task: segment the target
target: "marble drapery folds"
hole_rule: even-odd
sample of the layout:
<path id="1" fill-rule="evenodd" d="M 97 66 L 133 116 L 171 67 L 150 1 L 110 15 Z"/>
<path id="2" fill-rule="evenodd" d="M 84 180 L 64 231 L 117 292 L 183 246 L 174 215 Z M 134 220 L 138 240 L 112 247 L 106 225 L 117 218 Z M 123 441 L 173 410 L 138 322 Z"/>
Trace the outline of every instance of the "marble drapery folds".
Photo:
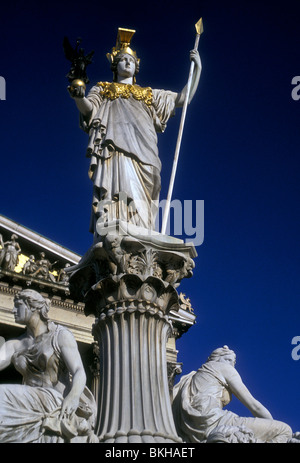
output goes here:
<path id="1" fill-rule="evenodd" d="M 173 413 L 178 434 L 185 442 L 194 443 L 213 442 L 216 438 L 215 442 L 264 442 L 288 442 L 292 437 L 292 432 L 289 426 L 283 422 L 271 419 L 252 417 L 242 417 L 224 408 L 231 400 L 231 391 L 226 377 L 241 378 L 233 366 L 215 361 L 207 361 L 201 368 L 182 377 L 180 381 L 174 388 Z"/>
<path id="2" fill-rule="evenodd" d="M 44 335 L 40 336 L 32 346 L 15 352 L 12 358 L 12 362 L 15 367 L 23 376 L 23 384 L 0 384 L 0 443 L 45 443 L 68 442 L 92 442 L 97 441 L 92 430 L 95 422 L 96 412 L 96 403 L 90 391 L 86 387 L 81 395 L 77 411 L 72 417 L 60 419 L 60 411 L 65 396 L 64 387 L 68 392 L 71 382 L 68 370 L 62 359 L 60 350 L 57 340 L 59 333 L 67 331 L 65 328 L 52 322 L 48 322 L 48 330 Z"/>
<path id="3" fill-rule="evenodd" d="M 99 216 L 108 221 L 120 218 L 133 224 L 147 228 L 154 229 L 156 215 L 161 185 L 160 173 L 161 167 L 161 162 L 158 156 L 157 139 L 157 132 L 163 132 L 169 119 L 175 112 L 175 102 L 177 94 L 170 91 L 145 89 L 148 91 L 139 93 L 134 90 L 141 87 L 115 83 L 110 84 L 112 92 L 108 93 L 108 84 L 102 82 L 92 88 L 87 97 L 93 107 L 92 111 L 86 118 L 81 115 L 80 122 L 81 126 L 89 135 L 87 154 L 90 159 L 89 175 L 93 183 L 93 198 L 90 231 L 95 233 L 95 222 Z M 125 89 L 132 87 L 131 91 L 124 93 L 121 89 Z M 151 90 L 151 100 L 149 95 Z"/>

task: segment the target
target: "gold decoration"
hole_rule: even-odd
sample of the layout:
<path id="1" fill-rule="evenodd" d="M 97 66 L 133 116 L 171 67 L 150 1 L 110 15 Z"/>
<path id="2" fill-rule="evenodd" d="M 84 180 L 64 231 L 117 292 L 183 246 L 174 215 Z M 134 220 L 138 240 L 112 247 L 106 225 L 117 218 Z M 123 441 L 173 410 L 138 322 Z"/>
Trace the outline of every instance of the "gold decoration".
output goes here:
<path id="1" fill-rule="evenodd" d="M 16 266 L 14 270 L 16 273 L 20 273 L 21 272 L 23 267 L 25 263 L 28 260 L 28 256 L 25 255 L 21 253 L 18 257 L 18 261 Z"/>
<path id="2" fill-rule="evenodd" d="M 86 87 L 86 86 L 84 82 L 82 81 L 84 80 L 78 79 L 74 79 L 71 83 L 70 87 L 72 91 L 73 90 L 77 88 L 82 87 L 84 88 L 85 91 Z"/>
<path id="3" fill-rule="evenodd" d="M 130 55 L 134 57 L 138 62 L 140 61 L 137 57 L 136 52 L 134 51 L 130 48 L 130 44 L 132 37 L 136 31 L 134 30 L 122 28 L 118 28 L 118 33 L 117 37 L 116 46 L 114 47 L 113 48 L 111 53 L 107 53 L 107 55 L 106 55 L 108 59 L 111 63 L 113 62 L 116 55 L 122 52 Z"/>
<path id="4" fill-rule="evenodd" d="M 199 36 L 200 35 L 202 34 L 204 29 L 203 28 L 203 22 L 201 17 L 198 22 L 195 24 L 196 32 Z"/>
<path id="5" fill-rule="evenodd" d="M 102 87 L 102 91 L 100 93 L 102 97 L 112 100 L 114 100 L 120 97 L 128 99 L 131 96 L 137 100 L 142 101 L 149 106 L 152 104 L 152 90 L 149 86 L 144 88 L 137 85 L 126 84 L 114 82 L 111 83 L 107 82 L 98 82 L 98 86 Z"/>
<path id="6" fill-rule="evenodd" d="M 18 256 L 18 262 L 14 270 L 14 272 L 19 273 L 21 273 L 23 269 L 24 265 L 28 260 L 29 258 L 30 257 L 22 253 Z M 59 276 L 58 275 L 58 272 L 55 270 L 51 271 L 48 271 L 55 277 Z M 1 250 L 1 246 L 0 248 Z"/>

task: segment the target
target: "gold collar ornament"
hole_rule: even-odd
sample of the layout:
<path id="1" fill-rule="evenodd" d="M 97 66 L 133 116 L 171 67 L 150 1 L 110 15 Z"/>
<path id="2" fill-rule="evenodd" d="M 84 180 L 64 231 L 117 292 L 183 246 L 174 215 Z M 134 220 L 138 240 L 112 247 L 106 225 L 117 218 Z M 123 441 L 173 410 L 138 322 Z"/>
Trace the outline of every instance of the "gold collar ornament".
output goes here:
<path id="1" fill-rule="evenodd" d="M 114 100 L 120 97 L 128 99 L 131 96 L 137 100 L 142 101 L 149 106 L 152 104 L 152 90 L 149 86 L 144 88 L 137 85 L 126 84 L 114 82 L 110 83 L 111 82 L 98 82 L 97 85 L 103 88 L 100 92 L 101 96 L 107 99 Z"/>

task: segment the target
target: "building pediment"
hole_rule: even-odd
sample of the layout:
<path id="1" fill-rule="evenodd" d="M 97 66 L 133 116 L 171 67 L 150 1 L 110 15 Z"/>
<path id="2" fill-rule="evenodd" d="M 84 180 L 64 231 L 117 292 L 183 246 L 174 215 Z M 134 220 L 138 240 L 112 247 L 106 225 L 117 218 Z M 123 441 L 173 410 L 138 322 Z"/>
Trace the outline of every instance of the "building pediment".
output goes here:
<path id="1" fill-rule="evenodd" d="M 36 290 L 51 300 L 50 316 L 52 320 L 65 326 L 72 331 L 77 341 L 89 344 L 93 342 L 91 331 L 93 321 L 92 317 L 86 317 L 84 313 L 84 303 L 80 301 L 74 301 L 70 296 L 68 278 L 64 271 L 65 266 L 77 264 L 80 259 L 79 255 L 36 232 L 0 214 L 0 324 L 5 333 L 8 326 L 17 327 L 12 313 L 14 296 L 23 289 L 28 288 Z"/>
<path id="2" fill-rule="evenodd" d="M 35 289 L 46 290 L 55 293 L 69 295 L 68 280 L 64 270 L 67 266 L 77 264 L 80 259 L 79 255 L 40 234 L 1 215 L 0 216 L 0 275 L 1 281 L 13 281 L 20 286 L 33 287 Z"/>

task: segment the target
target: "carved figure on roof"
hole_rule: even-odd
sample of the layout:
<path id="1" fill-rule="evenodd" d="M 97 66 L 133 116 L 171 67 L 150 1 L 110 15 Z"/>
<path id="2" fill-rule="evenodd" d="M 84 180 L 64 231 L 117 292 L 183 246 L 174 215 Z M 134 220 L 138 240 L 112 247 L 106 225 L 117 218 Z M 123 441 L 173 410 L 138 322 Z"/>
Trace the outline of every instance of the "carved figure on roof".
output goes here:
<path id="1" fill-rule="evenodd" d="M 13 311 L 16 322 L 25 326 L 25 333 L 18 338 L 6 341 L 0 349 L 0 371 L 12 364 L 22 374 L 23 384 L 0 384 L 0 443 L 32 443 L 83 442 L 99 442 L 93 431 L 96 413 L 96 404 L 91 392 L 86 388 L 86 377 L 81 359 L 75 339 L 70 331 L 63 327 L 50 321 L 48 316 L 50 301 L 41 296 L 38 292 L 28 289 L 20 292 L 15 298 Z"/>
<path id="2" fill-rule="evenodd" d="M 21 253 L 21 248 L 18 242 L 17 243 L 18 237 L 15 233 L 11 235 L 11 240 L 3 242 L 3 238 L 0 233 L 0 244 L 2 248 L 0 251 L 0 267 L 5 270 L 14 271 L 18 263 L 19 254 Z"/>
<path id="3" fill-rule="evenodd" d="M 70 276 L 69 275 L 66 270 L 66 269 L 70 267 L 71 265 L 70 263 L 66 263 L 65 267 L 61 269 L 60 269 L 57 280 L 60 283 L 66 285 L 68 285 Z"/>
<path id="4" fill-rule="evenodd" d="M 35 261 L 35 257 L 34 255 L 30 255 L 28 259 L 25 263 L 22 269 L 22 273 L 25 275 L 30 276 L 37 270 L 37 265 Z"/>
<path id="5" fill-rule="evenodd" d="M 36 277 L 48 280 L 55 282 L 56 280 L 54 276 L 50 273 L 55 265 L 58 261 L 53 262 L 52 264 L 47 258 L 46 260 L 45 253 L 41 252 L 39 253 L 40 259 L 36 261 L 36 269 L 31 275 L 32 277 Z"/>
<path id="6" fill-rule="evenodd" d="M 80 125 L 89 135 L 87 155 L 90 159 L 89 175 L 93 183 L 93 195 L 90 231 L 96 234 L 96 223 L 99 217 L 104 221 L 119 219 L 149 229 L 154 229 L 161 184 L 161 162 L 158 155 L 157 140 L 157 133 L 165 130 L 169 119 L 174 115 L 177 107 L 183 106 L 186 92 L 186 87 L 179 93 L 167 90 L 159 90 L 148 87 L 143 88 L 136 84 L 136 77 L 139 71 L 140 60 L 130 46 L 134 30 L 119 28 L 116 46 L 107 54 L 113 74 L 113 82 L 98 82 L 85 97 L 85 85 L 70 85 L 68 89 L 80 112 Z M 190 101 L 196 92 L 201 72 L 201 64 L 198 51 L 192 50 L 189 58 L 195 62 L 190 95 Z"/>

